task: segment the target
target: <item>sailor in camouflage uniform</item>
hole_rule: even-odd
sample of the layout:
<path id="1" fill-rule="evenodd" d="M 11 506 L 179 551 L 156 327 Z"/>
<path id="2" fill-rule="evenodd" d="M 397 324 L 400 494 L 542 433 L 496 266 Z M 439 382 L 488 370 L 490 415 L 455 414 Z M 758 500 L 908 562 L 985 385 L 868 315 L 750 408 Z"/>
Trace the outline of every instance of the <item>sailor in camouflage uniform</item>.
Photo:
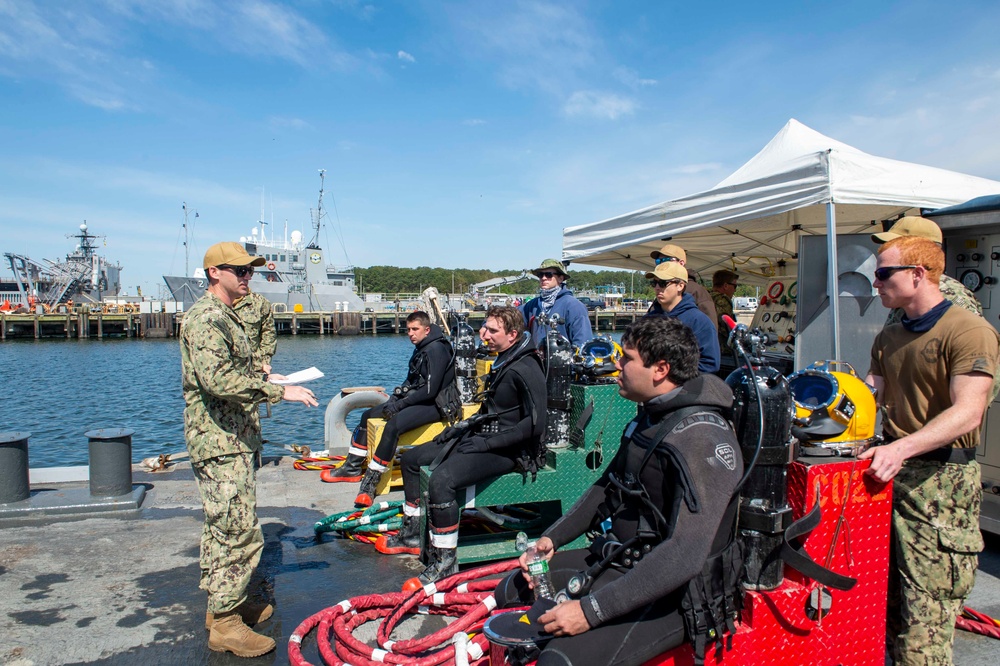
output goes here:
<path id="1" fill-rule="evenodd" d="M 978 524 L 981 500 L 980 468 L 974 457 L 980 428 L 1000 356 L 1000 337 L 989 322 L 946 301 L 936 283 L 944 268 L 944 254 L 938 245 L 926 238 L 901 236 L 880 246 L 874 284 L 885 307 L 904 309 L 902 321 L 886 327 L 877 335 L 872 348 L 871 367 L 866 381 L 876 389 L 878 401 L 884 408 L 883 431 L 887 444 L 864 451 L 858 459 L 872 459 L 869 473 L 882 482 L 894 481 L 887 631 L 889 651 L 896 665 L 951 665 L 955 620 L 974 583 L 978 552 L 984 547 Z"/>
<path id="2" fill-rule="evenodd" d="M 728 340 L 730 329 L 724 321 L 722 316 L 727 316 L 735 321 L 733 299 L 738 283 L 738 273 L 725 269 L 720 269 L 713 274 L 713 289 L 711 293 L 718 317 L 717 327 L 719 336 L 721 353 L 725 354 L 729 351 Z"/>
<path id="3" fill-rule="evenodd" d="M 204 267 L 209 280 L 208 290 L 185 315 L 180 335 L 185 431 L 189 455 L 202 499 L 205 519 L 200 548 L 201 588 L 209 592 L 206 626 L 210 630 L 209 647 L 216 651 L 229 651 L 241 657 L 259 656 L 275 648 L 274 639 L 252 632 L 246 623 L 252 624 L 268 618 L 274 610 L 269 604 L 258 605 L 247 602 L 247 585 L 260 557 L 264 542 L 256 511 L 254 456 L 261 448 L 261 433 L 256 412 L 258 402 L 296 401 L 312 406 L 318 405 L 311 391 L 297 386 L 282 387 L 268 382 L 268 377 L 255 362 L 244 324 L 231 305 L 236 299 L 247 296 L 254 265 L 264 264 L 264 258 L 251 257 L 238 242 L 214 244 L 205 254 Z"/>
<path id="4" fill-rule="evenodd" d="M 872 238 L 878 245 L 900 237 L 908 236 L 925 238 L 941 245 L 943 241 L 943 235 L 937 224 L 927 218 L 907 216 L 897 221 L 887 232 L 872 234 Z M 982 306 L 973 293 L 959 281 L 942 272 L 938 286 L 943 297 L 957 306 L 981 317 L 983 316 Z M 900 322 L 904 314 L 903 308 L 892 308 L 883 327 Z M 994 378 L 990 396 L 991 403 L 1000 392 L 1000 372 Z"/>

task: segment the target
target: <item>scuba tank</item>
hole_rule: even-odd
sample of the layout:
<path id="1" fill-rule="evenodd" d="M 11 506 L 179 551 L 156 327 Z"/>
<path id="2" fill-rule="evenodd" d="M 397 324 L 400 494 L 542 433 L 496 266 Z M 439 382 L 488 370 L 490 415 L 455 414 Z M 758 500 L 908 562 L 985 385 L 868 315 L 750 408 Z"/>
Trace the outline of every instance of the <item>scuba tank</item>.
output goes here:
<path id="1" fill-rule="evenodd" d="M 558 328 L 560 317 L 556 314 L 539 316 L 540 323 L 549 326 L 545 338 L 539 346 L 545 363 L 547 394 L 547 423 L 543 441 L 548 449 L 567 448 L 570 442 L 571 388 L 574 362 L 572 345 L 568 339 L 559 333 Z"/>
<path id="2" fill-rule="evenodd" d="M 787 499 L 787 468 L 797 450 L 792 445 L 791 429 L 793 408 L 791 389 L 785 377 L 763 360 L 761 353 L 768 340 L 767 335 L 756 329 L 749 331 L 741 324 L 731 334 L 730 343 L 745 362 L 725 380 L 734 393 L 734 427 L 747 467 L 740 503 L 739 533 L 745 549 L 745 567 L 743 584 L 747 589 L 766 590 L 777 588 L 783 580 L 783 561 L 778 555 L 782 548 L 784 532 L 793 518 Z"/>
<path id="3" fill-rule="evenodd" d="M 455 374 L 463 404 L 473 403 L 478 389 L 476 367 L 476 336 L 471 326 L 466 321 L 467 314 L 462 313 L 457 315 L 457 320 L 454 331 L 453 342 L 455 357 Z"/>

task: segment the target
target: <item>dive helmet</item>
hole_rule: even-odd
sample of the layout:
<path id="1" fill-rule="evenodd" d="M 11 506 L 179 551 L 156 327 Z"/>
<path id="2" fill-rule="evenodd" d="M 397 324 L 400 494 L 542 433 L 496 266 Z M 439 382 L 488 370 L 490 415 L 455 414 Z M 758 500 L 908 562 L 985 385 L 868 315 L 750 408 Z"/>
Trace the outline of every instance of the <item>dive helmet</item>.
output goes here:
<path id="1" fill-rule="evenodd" d="M 819 447 L 832 450 L 834 454 L 856 455 L 869 447 L 874 441 L 875 424 L 877 413 L 874 390 L 859 378 L 851 365 L 845 362 L 824 361 L 814 363 L 802 370 L 791 375 L 788 379 L 795 406 L 796 423 L 791 431 L 805 447 Z"/>
<path id="2" fill-rule="evenodd" d="M 608 336 L 598 336 L 584 343 L 577 353 L 577 361 L 580 365 L 582 375 L 591 378 L 608 378 L 617 377 L 619 373 L 615 364 L 622 358 L 623 352 L 621 346 Z"/>

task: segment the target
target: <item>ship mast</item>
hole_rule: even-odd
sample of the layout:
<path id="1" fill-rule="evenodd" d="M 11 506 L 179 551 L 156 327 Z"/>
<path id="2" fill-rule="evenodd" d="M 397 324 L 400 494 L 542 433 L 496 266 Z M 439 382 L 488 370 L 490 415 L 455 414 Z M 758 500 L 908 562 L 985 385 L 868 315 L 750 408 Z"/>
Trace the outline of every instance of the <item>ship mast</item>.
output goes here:
<path id="1" fill-rule="evenodd" d="M 188 222 L 188 217 L 190 209 L 187 207 L 186 202 L 182 202 L 182 209 L 184 212 L 184 238 L 185 260 L 185 269 L 184 276 L 187 277 L 191 275 L 189 265 L 189 250 L 188 233 L 189 229 Z M 194 211 L 195 218 L 199 217 L 197 210 Z"/>
<path id="2" fill-rule="evenodd" d="M 321 179 L 321 185 L 319 195 L 316 215 L 313 221 L 314 236 L 307 247 L 314 248 L 319 248 L 318 244 L 323 214 L 323 197 L 324 195 L 325 169 L 318 169 Z"/>

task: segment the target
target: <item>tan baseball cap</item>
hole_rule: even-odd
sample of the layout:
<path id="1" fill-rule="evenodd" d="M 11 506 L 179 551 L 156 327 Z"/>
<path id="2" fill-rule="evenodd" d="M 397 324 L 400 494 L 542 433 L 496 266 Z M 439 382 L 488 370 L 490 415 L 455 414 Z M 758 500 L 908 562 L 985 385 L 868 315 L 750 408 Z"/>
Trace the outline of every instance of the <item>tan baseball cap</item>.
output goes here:
<path id="1" fill-rule="evenodd" d="M 688 280 L 688 272 L 683 266 L 676 262 L 665 262 L 656 266 L 653 272 L 646 272 L 645 276 L 648 280 L 654 278 L 666 281 L 673 280 L 680 280 L 686 283 Z"/>
<path id="2" fill-rule="evenodd" d="M 204 255 L 203 266 L 206 269 L 213 266 L 229 265 L 234 266 L 263 266 L 266 262 L 265 258 L 250 256 L 241 243 L 235 242 L 222 242 L 211 246 Z"/>
<path id="3" fill-rule="evenodd" d="M 673 244 L 666 244 L 657 251 L 651 252 L 650 257 L 654 259 L 664 256 L 673 257 L 686 262 L 686 253 L 684 249 L 677 245 Z"/>
<path id="4" fill-rule="evenodd" d="M 941 245 L 943 239 L 941 231 L 937 224 L 926 218 L 915 216 L 907 216 L 900 219 L 887 231 L 870 235 L 874 243 L 881 244 L 902 237 L 917 237 L 929 239 Z"/>

